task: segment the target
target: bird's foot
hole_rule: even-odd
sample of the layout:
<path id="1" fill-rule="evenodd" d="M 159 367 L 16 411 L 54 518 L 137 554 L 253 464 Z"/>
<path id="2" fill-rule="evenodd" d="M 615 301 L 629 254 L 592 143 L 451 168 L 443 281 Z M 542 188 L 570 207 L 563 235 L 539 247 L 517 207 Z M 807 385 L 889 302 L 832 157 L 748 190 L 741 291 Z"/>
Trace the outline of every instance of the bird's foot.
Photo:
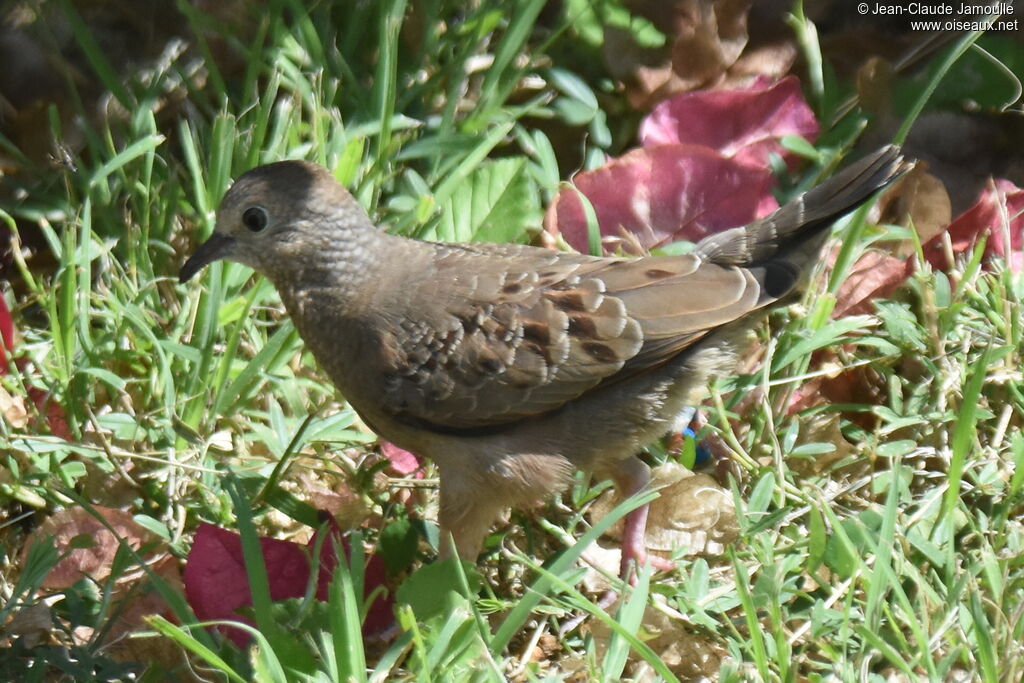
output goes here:
<path id="1" fill-rule="evenodd" d="M 622 560 L 620 566 L 620 577 L 629 580 L 631 585 L 636 585 L 636 573 L 648 562 L 655 571 L 666 572 L 673 572 L 677 566 L 676 562 L 648 553 L 643 549 L 635 550 L 628 553 L 624 546 Z"/>
<path id="2" fill-rule="evenodd" d="M 622 552 L 620 566 L 620 577 L 624 580 L 629 580 L 632 586 L 636 584 L 636 572 L 632 571 L 634 567 L 638 570 L 649 562 L 654 570 L 670 572 L 677 568 L 675 563 L 647 552 L 645 541 L 648 507 L 646 505 L 627 514 L 624 520 L 624 526 L 622 538 Z"/>

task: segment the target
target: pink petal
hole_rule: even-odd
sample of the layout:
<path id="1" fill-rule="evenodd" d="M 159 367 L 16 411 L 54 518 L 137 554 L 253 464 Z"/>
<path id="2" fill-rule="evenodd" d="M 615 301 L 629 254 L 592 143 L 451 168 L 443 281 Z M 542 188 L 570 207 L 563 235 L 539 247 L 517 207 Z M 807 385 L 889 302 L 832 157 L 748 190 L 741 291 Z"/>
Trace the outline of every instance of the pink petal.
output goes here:
<path id="1" fill-rule="evenodd" d="M 601 234 L 612 243 L 626 231 L 635 237 L 647 249 L 682 239 L 696 241 L 709 234 L 747 223 L 778 208 L 768 189 L 775 180 L 769 171 L 752 167 L 724 157 L 710 148 L 694 145 L 662 145 L 634 150 L 596 170 L 577 174 L 573 179 L 574 186 L 586 196 L 594 208 Z M 546 229 L 554 234 L 561 233 L 574 248 L 583 252 L 588 251 L 587 226 L 583 205 L 573 188 L 561 189 L 545 216 Z"/>
<path id="2" fill-rule="evenodd" d="M 380 441 L 380 447 L 381 453 L 388 459 L 391 469 L 396 473 L 403 476 L 411 474 L 422 468 L 422 463 L 419 457 L 409 451 L 403 449 L 387 441 Z"/>
<path id="3" fill-rule="evenodd" d="M 818 133 L 819 127 L 813 113 L 802 96 L 799 81 L 794 75 L 772 83 L 766 78 L 757 78 L 749 88 L 736 90 L 706 90 L 683 93 L 659 103 L 641 125 L 639 135 L 641 144 L 647 147 L 659 145 L 684 143 L 704 145 L 716 149 L 723 155 L 748 164 L 765 167 L 771 152 L 786 156 L 778 141 L 785 135 L 798 135 L 813 141 Z"/>

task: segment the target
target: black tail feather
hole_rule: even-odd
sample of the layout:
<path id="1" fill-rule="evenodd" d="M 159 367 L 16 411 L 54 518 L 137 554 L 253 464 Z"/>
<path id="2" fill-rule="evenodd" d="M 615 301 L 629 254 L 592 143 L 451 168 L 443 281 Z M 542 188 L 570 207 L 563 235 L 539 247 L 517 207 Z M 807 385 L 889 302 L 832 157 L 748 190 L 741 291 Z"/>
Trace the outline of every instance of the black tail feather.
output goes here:
<path id="1" fill-rule="evenodd" d="M 878 191 L 888 186 L 909 169 L 911 165 L 905 162 L 898 147 L 891 144 L 856 162 L 759 221 L 707 237 L 697 245 L 696 250 L 705 260 L 722 265 L 753 266 L 766 263 L 799 244 L 798 250 L 812 258 L 817 257 L 813 245 L 803 245 L 821 235 L 839 218 L 858 207 Z"/>

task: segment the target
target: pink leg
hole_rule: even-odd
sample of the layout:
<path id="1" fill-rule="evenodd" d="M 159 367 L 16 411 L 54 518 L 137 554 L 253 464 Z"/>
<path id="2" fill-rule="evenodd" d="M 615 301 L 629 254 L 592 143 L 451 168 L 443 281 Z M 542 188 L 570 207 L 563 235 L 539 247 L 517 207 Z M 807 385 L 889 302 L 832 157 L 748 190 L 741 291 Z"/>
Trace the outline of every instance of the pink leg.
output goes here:
<path id="1" fill-rule="evenodd" d="M 624 521 L 620 574 L 621 578 L 635 580 L 630 575 L 630 570 L 633 563 L 638 568 L 649 562 L 655 570 L 670 571 L 675 570 L 675 563 L 656 556 L 647 554 L 645 540 L 649 506 L 645 505 L 625 515 Z M 613 473 L 613 478 L 623 498 L 627 498 L 643 490 L 650 483 L 650 468 L 635 456 L 620 463 Z"/>

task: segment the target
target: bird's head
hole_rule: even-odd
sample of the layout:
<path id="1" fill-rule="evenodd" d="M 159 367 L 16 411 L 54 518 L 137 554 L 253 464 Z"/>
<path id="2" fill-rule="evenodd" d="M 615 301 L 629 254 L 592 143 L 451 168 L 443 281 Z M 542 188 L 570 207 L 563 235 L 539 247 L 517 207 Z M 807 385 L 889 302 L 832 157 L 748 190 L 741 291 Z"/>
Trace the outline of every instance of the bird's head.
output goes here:
<path id="1" fill-rule="evenodd" d="M 354 233 L 374 227 L 362 208 L 325 168 L 309 162 L 293 160 L 260 166 L 242 175 L 231 187 L 220 204 L 213 233 L 185 263 L 180 273 L 180 282 L 186 282 L 205 266 L 219 259 L 235 261 L 249 266 L 275 280 L 276 271 L 297 272 L 312 257 L 336 250 L 353 239 Z"/>

